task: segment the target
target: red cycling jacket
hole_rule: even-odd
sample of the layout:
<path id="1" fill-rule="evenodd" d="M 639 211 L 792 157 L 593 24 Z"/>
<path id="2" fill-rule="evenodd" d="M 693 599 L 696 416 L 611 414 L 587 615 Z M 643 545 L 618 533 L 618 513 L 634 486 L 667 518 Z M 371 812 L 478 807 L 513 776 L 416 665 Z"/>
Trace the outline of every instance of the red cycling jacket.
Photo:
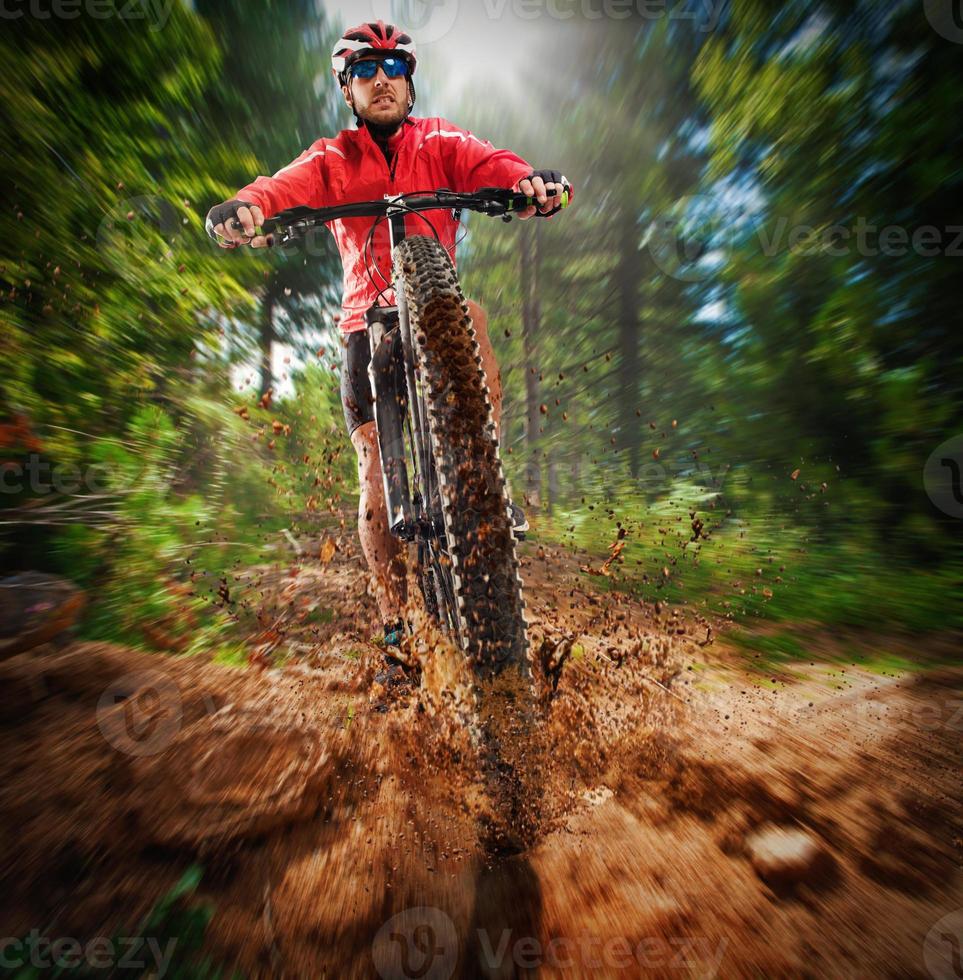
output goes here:
<path id="1" fill-rule="evenodd" d="M 258 205 L 267 218 L 296 205 L 317 208 L 352 202 L 383 199 L 384 195 L 436 190 L 442 186 L 461 193 L 493 186 L 516 189 L 519 181 L 533 172 L 531 165 L 511 151 L 499 149 L 442 118 L 409 118 L 388 142 L 391 165 L 366 128 L 341 131 L 336 137 L 318 139 L 294 161 L 270 177 L 261 176 L 237 192 L 235 198 Z M 390 280 L 390 259 L 387 223 L 382 221 L 374 238 L 372 270 L 376 286 L 366 270 L 364 247 L 374 218 L 347 218 L 327 223 L 337 243 L 343 264 L 343 298 L 340 328 L 345 334 L 365 329 L 364 313 L 376 300 L 382 287 Z M 455 237 L 458 226 L 450 210 L 424 212 L 454 262 Z M 418 215 L 406 215 L 407 234 L 433 234 Z M 386 289 L 379 302 L 394 304 L 394 292 Z"/>

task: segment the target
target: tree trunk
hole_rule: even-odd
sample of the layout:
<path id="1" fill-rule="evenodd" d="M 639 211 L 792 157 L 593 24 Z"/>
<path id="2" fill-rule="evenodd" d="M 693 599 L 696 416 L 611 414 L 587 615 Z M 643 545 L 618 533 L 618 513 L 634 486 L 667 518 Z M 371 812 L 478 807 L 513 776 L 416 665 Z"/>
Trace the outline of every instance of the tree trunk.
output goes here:
<path id="1" fill-rule="evenodd" d="M 538 264 L 539 260 L 537 218 L 523 227 L 520 237 L 520 278 L 522 293 L 522 320 L 523 360 L 525 376 L 526 410 L 525 442 L 526 452 L 525 494 L 528 504 L 537 509 L 540 505 L 541 492 L 540 429 L 541 421 L 539 401 L 539 386 L 536 350 L 540 326 L 540 302 L 538 294 Z"/>
<path id="2" fill-rule="evenodd" d="M 273 385 L 272 355 L 273 343 L 276 338 L 273 320 L 276 300 L 272 290 L 268 290 L 263 302 L 261 326 L 259 339 L 260 359 L 260 393 L 263 397 Z"/>
<path id="3" fill-rule="evenodd" d="M 638 259 L 638 231 L 632 211 L 623 214 L 620 236 L 620 258 L 617 274 L 617 285 L 619 296 L 619 339 L 620 355 L 618 402 L 619 445 L 628 455 L 629 472 L 633 478 L 639 477 L 642 427 L 637 414 L 640 385 L 640 354 L 641 334 L 639 312 L 639 293 L 640 271 Z"/>
<path id="4" fill-rule="evenodd" d="M 558 470 L 556 462 L 551 455 L 548 461 L 546 490 L 545 501 L 545 512 L 550 518 L 553 512 L 553 508 L 558 498 Z"/>

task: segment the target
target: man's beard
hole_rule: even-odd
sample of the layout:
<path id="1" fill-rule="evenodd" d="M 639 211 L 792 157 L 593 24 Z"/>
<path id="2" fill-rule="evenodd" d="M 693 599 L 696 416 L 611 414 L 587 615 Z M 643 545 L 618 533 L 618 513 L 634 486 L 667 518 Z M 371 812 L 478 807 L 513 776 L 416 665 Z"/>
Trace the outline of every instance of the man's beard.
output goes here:
<path id="1" fill-rule="evenodd" d="M 387 123 L 376 122 L 369 119 L 362 115 L 360 118 L 373 137 L 376 139 L 385 140 L 394 134 L 400 127 L 404 121 L 404 117 L 395 122 Z"/>
<path id="2" fill-rule="evenodd" d="M 407 112 L 402 112 L 401 116 L 396 121 L 390 122 L 382 122 L 370 119 L 367 114 L 369 110 L 366 110 L 362 113 L 357 113 L 359 118 L 373 136 L 377 139 L 385 140 L 394 134 L 400 128 L 408 114 Z M 406 95 L 406 100 L 410 100 L 410 96 Z"/>

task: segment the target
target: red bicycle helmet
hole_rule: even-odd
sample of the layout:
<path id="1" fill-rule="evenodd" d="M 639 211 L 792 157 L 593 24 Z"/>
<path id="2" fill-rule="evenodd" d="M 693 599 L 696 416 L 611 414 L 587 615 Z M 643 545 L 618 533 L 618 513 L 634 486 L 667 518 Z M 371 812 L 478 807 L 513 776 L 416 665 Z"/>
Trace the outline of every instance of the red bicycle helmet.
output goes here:
<path id="1" fill-rule="evenodd" d="M 396 26 L 379 20 L 348 29 L 334 46 L 332 53 L 332 69 L 342 85 L 346 83 L 346 71 L 354 61 L 363 56 L 391 51 L 396 52 L 408 61 L 410 68 L 410 76 L 414 74 L 417 61 L 414 41 L 408 33 Z"/>

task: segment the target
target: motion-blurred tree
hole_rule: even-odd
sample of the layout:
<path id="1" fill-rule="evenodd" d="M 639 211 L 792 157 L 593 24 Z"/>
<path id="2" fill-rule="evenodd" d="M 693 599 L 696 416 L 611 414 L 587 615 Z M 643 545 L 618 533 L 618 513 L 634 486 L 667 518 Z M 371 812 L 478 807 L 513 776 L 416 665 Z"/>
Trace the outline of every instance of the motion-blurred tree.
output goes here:
<path id="1" fill-rule="evenodd" d="M 714 343 L 694 320 L 702 295 L 659 269 L 644 242 L 647 226 L 680 197 L 697 191 L 704 155 L 698 141 L 702 110 L 689 81 L 690 66 L 703 37 L 686 21 L 653 21 L 635 15 L 626 21 L 586 25 L 574 32 L 559 56 L 569 68 L 564 79 L 533 74 L 526 81 L 526 110 L 491 123 L 501 142 L 530 153 L 537 166 L 561 166 L 576 186 L 575 206 L 558 219 L 540 226 L 539 336 L 523 329 L 520 342 L 506 345 L 503 370 L 507 389 L 505 438 L 513 444 L 526 417 L 525 467 L 529 483 L 541 484 L 541 468 L 548 469 L 550 493 L 568 496 L 638 478 L 645 450 L 652 450 L 648 420 L 673 415 L 687 417 L 697 432 L 697 415 L 706 409 L 705 378 L 693 371 L 692 351 Z M 498 227 L 481 225 L 470 240 L 469 280 L 484 282 L 479 298 L 502 294 L 495 312 L 507 330 L 526 305 L 503 261 L 506 248 L 524 257 L 530 251 Z M 532 405 L 538 408 L 537 443 L 532 439 Z"/>
<path id="2" fill-rule="evenodd" d="M 836 464 L 850 477 L 843 520 L 870 517 L 891 541 L 902 532 L 937 555 L 944 536 L 920 487 L 922 466 L 933 448 L 963 423 L 963 315 L 957 302 L 958 260 L 948 254 L 963 181 L 959 48 L 932 29 L 918 3 L 798 3 L 773 10 L 752 0 L 736 0 L 724 31 L 709 40 L 695 67 L 695 78 L 711 112 L 712 174 L 761 204 L 744 227 L 722 273 L 728 297 L 747 328 L 733 348 L 743 446 L 749 454 L 787 473 L 805 459 L 807 483 L 834 482 Z M 924 228 L 939 229 L 923 248 L 915 236 Z"/>
<path id="3" fill-rule="evenodd" d="M 313 0 L 197 0 L 196 10 L 209 22 L 224 51 L 220 78 L 204 110 L 208 123 L 220 138 L 256 158 L 258 171 L 273 173 L 321 136 L 335 133 L 338 127 L 328 56 L 336 34 Z M 263 270 L 263 286 L 258 291 L 260 310 L 247 332 L 259 350 L 261 394 L 273 386 L 271 349 L 278 340 L 290 344 L 301 357 L 308 356 L 324 315 L 322 309 L 333 306 L 335 285 L 340 282 L 339 264 L 333 242 L 326 242 L 327 248 L 286 255 L 262 251 L 253 256 L 240 255 L 238 262 L 256 261 Z M 243 156 L 217 174 L 226 198 L 256 177 Z"/>
<path id="4" fill-rule="evenodd" d="M 175 5 L 165 30 L 153 32 L 134 24 L 125 33 L 124 58 L 116 58 L 118 20 L 83 17 L 51 30 L 48 22 L 26 17 L 0 39 L 6 70 L 0 85 L 0 117 L 7 138 L 0 164 L 0 179 L 8 205 L 2 218 L 3 249 L 2 362 L 8 395 L 39 422 L 64 427 L 47 433 L 47 443 L 55 453 L 73 455 L 74 438 L 65 428 L 102 431 L 118 426 L 130 411 L 131 398 L 155 391 L 173 371 L 185 365 L 196 340 L 195 312 L 209 305 L 226 305 L 241 288 L 200 244 L 196 202 L 204 197 L 205 136 L 192 121 L 196 107 L 216 78 L 217 45 L 204 24 Z"/>

